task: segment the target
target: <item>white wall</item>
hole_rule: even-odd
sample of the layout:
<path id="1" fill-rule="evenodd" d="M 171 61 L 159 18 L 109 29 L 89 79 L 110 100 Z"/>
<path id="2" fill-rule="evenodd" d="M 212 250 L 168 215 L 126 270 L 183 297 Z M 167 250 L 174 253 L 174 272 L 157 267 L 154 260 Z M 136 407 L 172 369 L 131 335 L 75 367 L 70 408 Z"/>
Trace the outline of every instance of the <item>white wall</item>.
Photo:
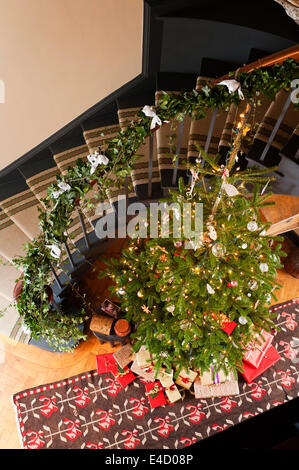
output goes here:
<path id="1" fill-rule="evenodd" d="M 0 170 L 5 167 L 61 128 L 97 102 L 136 76 L 141 72 L 142 55 L 143 7 L 143 0 L 0 0 L 0 79 L 5 83 L 5 103 L 0 105 Z"/>

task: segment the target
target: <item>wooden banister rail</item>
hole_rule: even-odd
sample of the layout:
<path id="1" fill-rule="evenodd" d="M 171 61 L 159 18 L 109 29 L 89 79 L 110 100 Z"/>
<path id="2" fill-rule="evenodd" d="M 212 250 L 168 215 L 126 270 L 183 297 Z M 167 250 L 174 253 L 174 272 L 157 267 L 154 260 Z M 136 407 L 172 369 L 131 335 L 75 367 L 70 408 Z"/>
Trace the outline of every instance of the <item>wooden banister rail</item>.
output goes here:
<path id="1" fill-rule="evenodd" d="M 299 45 L 296 45 L 278 52 L 272 54 L 261 59 L 255 61 L 250 64 L 245 65 L 237 70 L 237 73 L 242 72 L 250 72 L 258 68 L 265 67 L 280 63 L 287 59 L 292 58 L 297 61 L 299 61 Z M 213 85 L 223 80 L 231 78 L 228 74 L 214 80 Z"/>
<path id="2" fill-rule="evenodd" d="M 266 235 L 271 236 L 275 236 L 289 231 L 294 230 L 299 228 L 299 213 L 286 219 L 280 221 L 271 225 L 268 229 L 266 233 Z"/>

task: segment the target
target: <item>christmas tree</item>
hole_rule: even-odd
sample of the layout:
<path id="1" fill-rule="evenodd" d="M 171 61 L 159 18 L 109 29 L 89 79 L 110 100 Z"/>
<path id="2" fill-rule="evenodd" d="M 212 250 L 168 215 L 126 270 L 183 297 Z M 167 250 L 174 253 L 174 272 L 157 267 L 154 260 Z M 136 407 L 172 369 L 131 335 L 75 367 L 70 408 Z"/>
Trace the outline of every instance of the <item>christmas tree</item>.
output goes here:
<path id="1" fill-rule="evenodd" d="M 220 158 L 212 158 L 201 150 L 195 164 L 190 166 L 192 178 L 187 186 L 180 180 L 178 190 L 172 192 L 168 202 L 174 205 L 167 220 L 162 216 L 158 224 L 159 233 L 157 237 L 130 239 L 120 258 L 107 261 L 110 266 L 108 271 L 114 282 L 112 290 L 118 297 L 127 319 L 134 325 L 135 330 L 132 336 L 135 352 L 143 345 L 152 355 L 157 371 L 162 367 L 178 370 L 182 368 L 208 370 L 213 363 L 214 370 L 237 368 L 241 370 L 245 347 L 255 332 L 263 328 L 268 331 L 273 324 L 267 305 L 275 295 L 273 291 L 280 286 L 276 282 L 276 269 L 281 266 L 280 257 L 285 255 L 281 250 L 281 237 L 270 237 L 265 233 L 270 224 L 261 220 L 260 208 L 270 203 L 266 200 L 271 193 L 264 194 L 265 187 L 271 178 L 265 175 L 265 169 L 250 169 L 241 171 L 238 165 L 241 141 L 247 130 L 245 113 L 238 124 L 233 145 L 224 164 L 220 164 Z M 191 230 L 184 230 L 177 236 L 178 208 L 186 209 L 194 228 L 199 217 L 198 207 L 202 208 L 201 218 L 202 228 L 199 239 L 190 238 Z M 166 221 L 169 226 L 169 237 L 164 237 L 161 233 Z"/>

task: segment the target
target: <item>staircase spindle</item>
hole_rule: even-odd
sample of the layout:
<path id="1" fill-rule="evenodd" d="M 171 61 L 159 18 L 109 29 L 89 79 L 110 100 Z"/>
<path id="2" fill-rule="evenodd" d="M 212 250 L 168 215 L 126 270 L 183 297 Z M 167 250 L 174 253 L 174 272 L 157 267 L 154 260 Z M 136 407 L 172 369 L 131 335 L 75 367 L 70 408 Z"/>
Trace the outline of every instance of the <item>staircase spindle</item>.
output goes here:
<path id="1" fill-rule="evenodd" d="M 82 214 L 79 208 L 77 208 L 77 210 L 79 218 L 83 233 L 85 242 L 87 249 L 90 249 L 90 245 L 87 232 L 86 229 Z"/>
<path id="2" fill-rule="evenodd" d="M 172 185 L 174 186 L 176 184 L 177 178 L 178 169 L 180 156 L 181 146 L 182 139 L 184 126 L 185 121 L 185 117 L 180 123 L 179 128 L 177 144 L 176 151 L 177 159 L 176 159 L 174 168 L 173 172 Z"/>
<path id="3" fill-rule="evenodd" d="M 274 126 L 270 136 L 264 149 L 260 158 L 260 162 L 264 161 L 264 160 L 273 141 L 279 128 L 282 121 L 288 109 L 291 102 L 291 99 L 292 91 L 288 96 L 283 107 L 279 116 Z"/>
<path id="4" fill-rule="evenodd" d="M 149 138 L 149 155 L 148 174 L 148 179 L 149 177 L 148 186 L 148 197 L 151 198 L 152 194 L 152 181 L 153 163 L 153 159 L 154 139 L 153 134 L 152 132 Z"/>
<path id="5" fill-rule="evenodd" d="M 63 286 L 60 281 L 59 278 L 56 273 L 53 267 L 54 266 L 50 266 L 50 268 L 57 284 L 58 284 L 58 286 L 61 290 L 63 287 Z"/>
<path id="6" fill-rule="evenodd" d="M 68 258 L 73 269 L 75 268 L 75 264 L 69 248 L 66 242 L 64 242 L 64 246 L 68 256 Z"/>
<path id="7" fill-rule="evenodd" d="M 214 108 L 214 109 L 212 114 L 210 123 L 207 138 L 205 143 L 204 152 L 207 153 L 208 153 L 209 147 L 210 145 L 213 132 L 218 111 L 218 107 Z M 204 158 L 203 160 L 202 158 L 202 167 L 204 166 L 205 162 Z"/>

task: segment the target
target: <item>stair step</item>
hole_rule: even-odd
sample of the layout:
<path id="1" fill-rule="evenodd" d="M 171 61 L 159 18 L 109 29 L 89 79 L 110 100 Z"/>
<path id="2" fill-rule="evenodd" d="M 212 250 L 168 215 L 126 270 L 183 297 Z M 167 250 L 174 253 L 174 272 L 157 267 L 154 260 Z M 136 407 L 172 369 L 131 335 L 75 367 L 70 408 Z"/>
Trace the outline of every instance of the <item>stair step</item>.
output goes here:
<path id="1" fill-rule="evenodd" d="M 198 74 L 193 73 L 189 74 L 169 72 L 158 72 L 156 75 L 156 90 L 159 91 L 163 90 L 164 91 L 191 91 L 195 87 L 197 76 Z"/>
<path id="2" fill-rule="evenodd" d="M 293 161 L 297 164 L 299 164 L 299 123 L 294 130 L 292 134 L 292 135 L 287 143 L 282 149 L 279 154 L 281 158 L 287 158 Z"/>
<path id="3" fill-rule="evenodd" d="M 1 281 L 0 288 L 0 295 L 6 299 L 11 302 L 14 300 L 13 296 L 13 292 L 15 285 L 16 280 L 22 275 L 22 272 L 18 269 L 12 264 L 5 260 L 2 262 L 0 262 L 0 277 Z"/>
<path id="4" fill-rule="evenodd" d="M 222 111 L 220 112 L 215 108 L 207 110 L 206 115 L 204 118 L 197 120 L 195 119 L 191 121 L 190 132 L 188 146 L 188 160 L 192 163 L 194 163 L 199 154 L 196 146 L 200 146 L 204 151 L 210 155 L 215 155 L 219 153 L 219 147 L 227 117 L 228 112 Z M 199 90 L 209 79 L 208 77 L 198 76 L 196 84 L 196 89 Z"/>
<path id="5" fill-rule="evenodd" d="M 4 297 L 0 293 L 0 310 L 5 310 L 4 316 L 0 317 L 0 339 L 2 335 L 5 339 L 5 341 L 9 341 L 11 344 L 15 344 L 20 343 L 28 344 L 30 340 L 30 334 L 25 333 L 21 325 L 21 320 L 18 312 L 11 302 Z"/>
<path id="6" fill-rule="evenodd" d="M 40 230 L 39 228 L 38 209 L 41 206 L 38 200 L 28 186 L 25 179 L 19 171 L 15 170 L 4 177 L 0 178 L 0 206 L 2 209 L 15 224 L 25 233 L 28 238 L 32 239 L 39 234 Z"/>
<path id="7" fill-rule="evenodd" d="M 249 54 L 247 63 L 249 64 L 265 57 L 269 55 L 270 55 L 271 52 L 256 48 L 252 48 Z"/>
<path id="8" fill-rule="evenodd" d="M 131 175 L 134 191 L 139 199 L 156 198 L 161 197 L 162 193 L 160 177 L 158 166 L 156 136 L 153 132 L 151 136 L 147 137 L 136 153 L 139 157 L 137 161 L 133 164 L 133 169 Z M 118 110 L 119 121 L 121 129 L 125 129 L 132 121 L 136 121 L 137 117 L 137 112 L 141 109 L 138 107 L 132 108 L 123 108 Z M 149 178 L 149 171 L 151 171 L 152 178 Z M 152 151 L 152 159 L 149 157 Z M 152 168 L 150 168 L 150 162 L 152 162 Z"/>
<path id="9" fill-rule="evenodd" d="M 287 100 L 289 95 L 285 90 L 281 90 L 277 95 L 275 101 L 271 103 L 260 124 L 255 135 L 253 143 L 248 153 L 248 159 L 255 161 L 259 161 L 266 167 L 278 165 L 281 160 L 280 152 L 286 145 L 290 139 L 294 131 L 295 125 L 297 122 L 297 115 L 293 103 L 289 103 L 287 110 L 279 127 L 271 143 L 270 142 L 271 135 L 282 112 L 284 105 L 288 103 Z M 268 147 L 267 154 L 264 153 Z"/>
<path id="10" fill-rule="evenodd" d="M 106 126 L 94 129 L 88 131 L 84 131 L 84 137 L 91 153 L 95 151 L 100 147 L 100 151 L 104 153 L 107 147 L 107 141 L 117 136 L 120 131 L 120 127 L 119 124 L 113 124 L 115 125 Z M 116 186 L 110 188 L 108 196 L 110 203 L 117 212 L 118 206 L 117 201 L 119 197 L 125 198 L 127 192 L 125 187 L 119 188 Z M 135 192 L 132 190 L 128 190 L 128 197 L 130 202 L 136 201 L 137 199 Z M 115 179 L 115 175 L 112 174 L 108 176 L 113 180 Z"/>
<path id="11" fill-rule="evenodd" d="M 236 63 L 215 59 L 207 57 L 203 57 L 201 63 L 200 73 L 202 77 L 203 76 L 214 78 L 218 78 L 223 76 L 230 72 L 237 70 L 241 65 L 240 63 Z"/>
<path id="12" fill-rule="evenodd" d="M 186 167 L 187 161 L 188 144 L 190 128 L 191 128 L 191 118 L 187 114 L 182 121 L 175 119 L 169 123 L 165 123 L 156 131 L 157 151 L 157 155 L 162 188 L 172 188 L 177 187 L 179 179 L 182 177 L 187 184 L 188 180 L 188 171 Z M 162 96 L 162 91 L 156 91 L 156 105 L 158 105 Z M 169 136 L 173 136 L 170 141 L 169 140 Z"/>
<path id="13" fill-rule="evenodd" d="M 30 242 L 30 239 L 25 234 L 7 215 L 3 210 L 0 210 L 0 256 L 2 256 L 8 261 L 12 262 L 14 258 L 20 256 L 24 256 L 26 252 L 24 245 Z"/>
<path id="14" fill-rule="evenodd" d="M 117 111 L 118 109 L 116 101 L 113 102 L 106 106 L 105 106 L 91 116 L 82 123 L 82 128 L 84 132 L 95 129 L 105 127 L 109 127 L 118 124 L 118 120 Z"/>

